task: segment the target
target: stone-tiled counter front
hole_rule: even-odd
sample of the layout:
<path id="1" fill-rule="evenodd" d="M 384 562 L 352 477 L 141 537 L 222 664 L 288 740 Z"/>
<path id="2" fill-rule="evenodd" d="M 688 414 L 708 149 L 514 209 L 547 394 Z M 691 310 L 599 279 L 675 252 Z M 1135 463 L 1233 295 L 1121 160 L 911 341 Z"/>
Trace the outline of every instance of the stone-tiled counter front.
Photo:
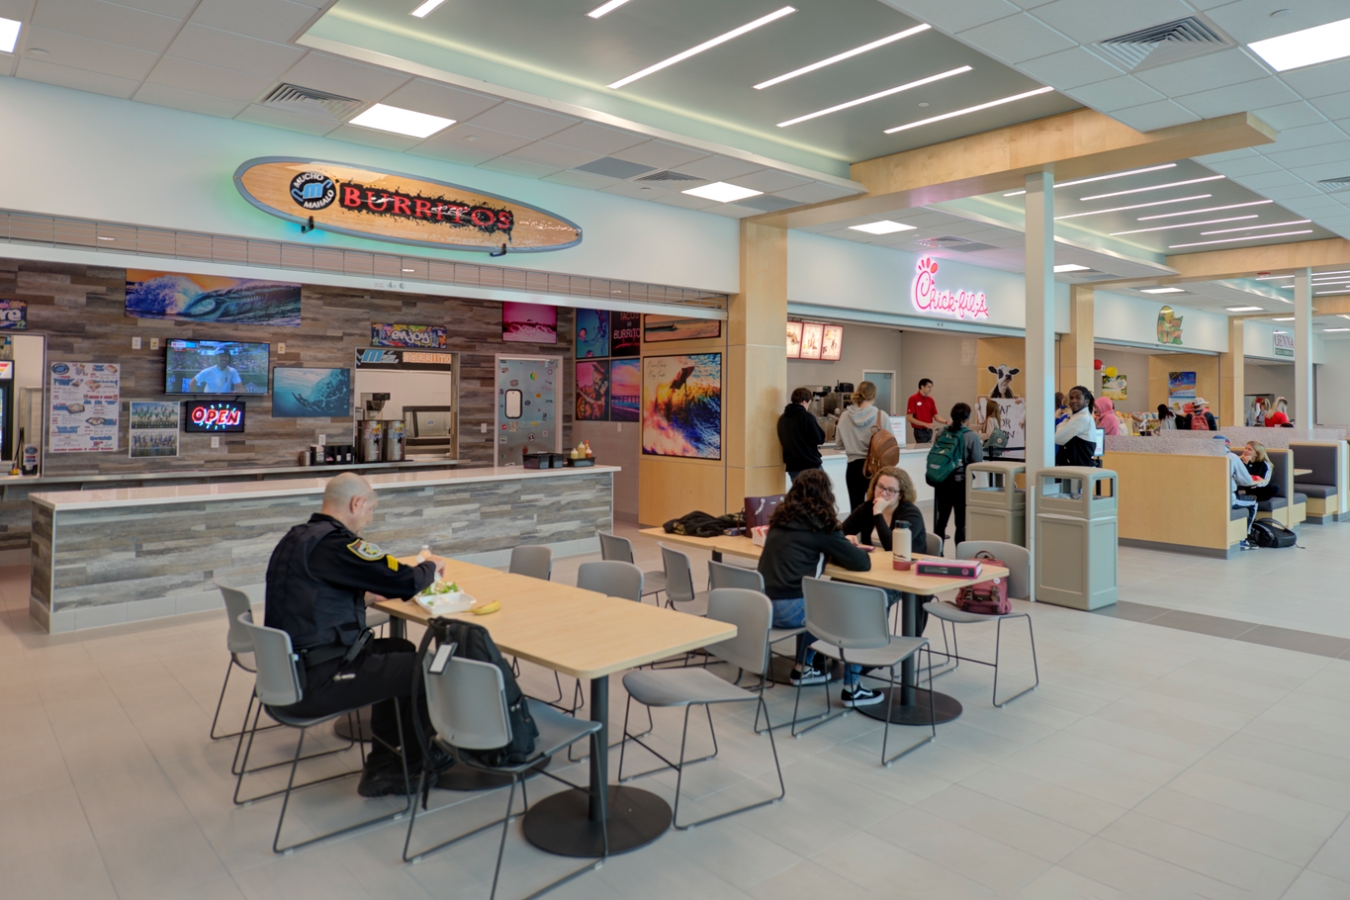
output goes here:
<path id="1" fill-rule="evenodd" d="M 326 478 L 256 483 L 214 484 L 33 494 L 31 615 L 52 633 L 220 608 L 222 602 L 212 579 L 243 587 L 261 586 L 272 549 L 288 529 L 319 509 Z M 426 543 L 437 553 L 489 565 L 505 565 L 511 548 L 520 544 L 547 544 L 560 556 L 596 551 L 596 531 L 612 529 L 614 466 L 556 470 L 478 469 L 393 473 L 369 477 L 380 497 L 373 522 L 363 535 L 396 555 L 413 555 Z"/>

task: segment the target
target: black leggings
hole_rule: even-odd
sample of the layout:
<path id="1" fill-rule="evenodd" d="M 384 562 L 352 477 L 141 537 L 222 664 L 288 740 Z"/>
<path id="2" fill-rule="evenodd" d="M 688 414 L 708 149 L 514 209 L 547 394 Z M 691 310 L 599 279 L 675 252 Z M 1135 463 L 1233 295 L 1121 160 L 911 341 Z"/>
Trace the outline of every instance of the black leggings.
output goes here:
<path id="1" fill-rule="evenodd" d="M 849 499 L 849 510 L 855 509 L 865 501 L 870 479 L 864 473 L 866 459 L 859 459 L 848 462 L 846 469 L 846 482 Z"/>
<path id="2" fill-rule="evenodd" d="M 949 515 L 955 514 L 955 531 L 954 538 L 956 545 L 966 541 L 966 499 L 964 481 L 957 481 L 950 477 L 935 486 L 935 501 L 934 528 L 937 533 L 945 538 Z"/>

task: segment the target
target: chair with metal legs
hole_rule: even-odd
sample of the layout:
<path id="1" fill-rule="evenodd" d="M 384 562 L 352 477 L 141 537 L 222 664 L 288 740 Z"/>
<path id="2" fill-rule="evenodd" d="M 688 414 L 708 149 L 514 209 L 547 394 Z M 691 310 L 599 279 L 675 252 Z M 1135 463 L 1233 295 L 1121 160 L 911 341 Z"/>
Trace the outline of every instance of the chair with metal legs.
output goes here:
<path id="1" fill-rule="evenodd" d="M 740 588 L 764 593 L 763 576 L 755 569 L 731 565 L 722 562 L 708 561 L 710 590 L 725 588 Z M 771 654 L 770 673 L 766 687 L 771 689 L 774 685 L 772 674 L 772 657 L 777 656 L 782 658 L 796 660 L 796 638 L 806 631 L 804 627 L 783 628 L 771 627 L 768 640 Z M 774 650 L 775 646 L 786 641 L 793 641 L 792 651 L 785 653 Z M 763 729 L 758 728 L 758 714 L 755 723 L 755 733 L 763 733 Z M 777 727 L 784 727 L 787 723 L 780 723 Z"/>
<path id="2" fill-rule="evenodd" d="M 428 712 L 435 733 L 431 740 L 454 755 L 457 764 L 487 772 L 512 776 L 505 817 L 422 850 L 409 853 L 419 805 L 414 802 L 403 852 L 403 861 L 415 863 L 428 854 L 500 824 L 502 828 L 490 896 L 495 899 L 507 834 L 512 820 L 529 811 L 525 775 L 541 761 L 589 737 L 592 752 L 600 752 L 596 744 L 602 723 L 573 718 L 542 702 L 525 698 L 539 732 L 531 758 L 518 764 L 494 766 L 483 763 L 474 751 L 492 750 L 510 743 L 512 735 L 504 680 L 500 668 L 490 663 L 449 656 L 437 672 L 437 657 L 427 657 L 424 672 Z M 607 821 L 601 820 L 605 855 L 528 895 L 533 898 L 600 866 L 608 855 Z M 517 783 L 524 799 L 524 809 L 518 814 L 512 812 Z M 544 770 L 543 774 L 572 788 L 585 791 L 590 790 Z M 427 774 L 422 772 L 416 796 L 423 796 Z"/>
<path id="3" fill-rule="evenodd" d="M 615 561 L 595 561 L 583 563 L 578 567 L 577 586 L 582 589 L 594 591 L 613 597 L 640 602 L 642 596 L 650 592 L 644 591 L 645 575 L 632 562 Z"/>
<path id="4" fill-rule="evenodd" d="M 885 766 L 936 738 L 936 718 L 932 694 L 931 651 L 927 638 L 892 635 L 887 623 L 886 594 L 879 588 L 808 577 L 803 579 L 805 606 L 805 628 L 818 639 L 812 646 L 817 653 L 849 665 L 858 665 L 866 669 L 884 668 L 890 671 L 887 713 L 883 735 L 881 762 Z M 929 652 L 929 677 L 930 735 L 892 756 L 887 756 L 890 722 L 895 694 L 903 688 L 895 676 L 896 667 L 924 650 Z M 793 717 L 793 733 L 795 737 L 849 712 L 847 708 L 832 714 L 829 697 L 830 685 L 826 681 L 823 685 L 827 702 L 826 712 L 807 728 L 798 731 L 796 726 L 802 686 L 798 685 Z"/>
<path id="5" fill-rule="evenodd" d="M 994 706 L 1000 707 L 1039 687 L 1039 672 L 1034 639 L 1034 627 L 1029 613 L 1016 611 L 1003 615 L 971 613 L 960 609 L 953 604 L 934 600 L 925 604 L 924 609 L 941 623 L 945 650 L 940 652 L 950 664 L 935 674 L 942 675 L 955 670 L 962 661 L 994 667 L 994 681 L 991 699 Z M 1001 629 L 1004 622 L 1015 618 L 1025 618 L 1027 623 L 1035 680 L 1033 684 L 1000 703 L 996 700 L 1001 652 Z M 1007 564 L 1009 571 L 1008 594 L 1010 598 L 1027 598 L 1030 594 L 1030 577 L 1029 552 L 1025 547 L 1009 543 L 992 541 L 966 541 L 956 547 L 956 559 L 973 559 L 983 552 Z M 995 661 L 960 656 L 957 640 L 957 625 L 987 623 L 996 622 Z M 952 626 L 951 646 L 947 644 L 947 624 Z"/>
<path id="6" fill-rule="evenodd" d="M 507 573 L 530 577 L 546 581 L 551 580 L 552 564 L 552 549 L 543 545 L 521 545 L 512 549 Z M 555 681 L 558 693 L 557 697 L 551 701 L 544 701 L 554 705 L 561 703 L 563 699 L 563 691 L 559 674 L 554 670 Z M 580 707 L 580 686 L 578 681 L 576 685 L 573 710 Z M 518 661 L 513 657 L 512 662 L 513 672 L 518 678 L 521 674 Z"/>
<path id="7" fill-rule="evenodd" d="M 932 532 L 926 532 L 926 553 L 931 556 L 943 557 L 945 543 L 943 537 Z"/>
<path id="8" fill-rule="evenodd" d="M 257 672 L 248 666 L 240 657 L 253 655 L 252 641 L 247 631 L 237 619 L 241 614 L 251 611 L 252 602 L 247 593 L 214 581 L 221 592 L 227 617 L 227 648 L 230 658 L 209 734 L 211 740 L 241 737 L 245 732 L 256 694 L 251 692 L 249 702 L 240 731 L 224 734 L 216 734 L 216 728 L 232 672 L 236 667 L 253 676 Z M 280 724 L 273 724 L 261 730 L 277 728 Z"/>
<path id="9" fill-rule="evenodd" d="M 786 794 L 771 725 L 768 732 L 780 786 L 779 795 L 681 825 L 679 818 L 682 781 L 685 766 L 715 758 L 719 752 L 710 708 L 712 704 L 753 702 L 768 724 L 768 711 L 763 696 L 769 665 L 769 635 L 773 612 L 769 599 L 762 593 L 746 589 L 725 588 L 711 591 L 707 618 L 736 625 L 737 637 L 707 646 L 711 654 L 761 678 L 758 690 L 753 693 L 733 685 L 702 668 L 630 672 L 622 679 L 629 698 L 625 713 L 624 738 L 620 756 L 618 778 L 620 783 L 670 768 L 677 772 L 677 780 L 672 821 L 677 829 L 684 830 L 741 812 L 775 803 Z M 673 762 L 634 735 L 628 734 L 628 717 L 634 700 L 648 707 L 685 708 L 679 759 Z M 699 704 L 705 707 L 713 743 L 713 753 L 695 760 L 686 760 L 690 711 Z M 662 761 L 663 765 L 624 779 L 623 773 L 626 745 L 630 739 Z"/>
<path id="10" fill-rule="evenodd" d="M 303 695 L 297 665 L 299 656 L 294 652 L 288 632 L 253 624 L 250 611 L 238 618 L 251 637 L 257 668 L 256 692 L 259 700 L 236 786 L 236 802 L 251 750 L 259 718 L 264 711 L 280 724 L 300 730 L 286 788 L 251 799 L 257 800 L 282 794 L 283 801 L 272 845 L 273 852 L 288 854 L 296 849 L 377 823 L 398 818 L 412 809 L 413 799 L 410 795 L 403 809 L 370 818 L 284 847 L 280 846 L 281 834 L 292 793 L 300 788 L 362 773 L 362 768 L 296 785 L 295 774 L 302 755 L 305 735 L 308 729 L 354 712 L 356 708 L 314 717 L 301 717 L 287 714 L 278 710 L 302 701 Z M 403 768 L 405 791 L 410 793 L 405 738 L 400 738 L 401 747 L 391 748 L 399 753 Z M 395 703 L 396 724 L 401 736 L 403 732 L 401 713 Z"/>
<path id="11" fill-rule="evenodd" d="M 659 543 L 663 558 L 666 589 L 666 605 L 668 609 L 676 610 L 700 617 L 707 615 L 709 591 L 699 592 L 695 589 L 689 557 L 685 553 L 668 547 L 663 543 Z"/>
<path id="12" fill-rule="evenodd" d="M 628 539 L 617 536 L 611 533 L 599 532 L 602 560 L 634 563 L 632 544 Z M 644 589 L 642 596 L 653 595 L 655 601 L 659 603 L 659 599 L 654 596 L 666 590 L 666 573 L 661 570 L 642 572 Z"/>

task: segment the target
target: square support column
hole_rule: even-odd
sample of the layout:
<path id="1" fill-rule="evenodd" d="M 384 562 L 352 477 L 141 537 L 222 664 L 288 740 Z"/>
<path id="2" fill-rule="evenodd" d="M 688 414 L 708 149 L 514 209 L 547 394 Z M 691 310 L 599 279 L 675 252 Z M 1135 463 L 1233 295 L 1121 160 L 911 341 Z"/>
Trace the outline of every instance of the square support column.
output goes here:
<path id="1" fill-rule="evenodd" d="M 1075 285 L 1070 288 L 1070 332 L 1061 339 L 1057 390 L 1066 394 L 1075 385 L 1093 387 L 1095 350 L 1094 288 L 1089 285 Z"/>
<path id="2" fill-rule="evenodd" d="M 1027 176 L 1025 202 L 1026 234 L 1026 392 L 1027 396 L 1026 453 L 1028 486 L 1032 484 L 1033 472 L 1054 465 L 1053 421 L 1054 321 L 1054 210 L 1053 177 L 1048 171 Z M 1088 368 L 1091 369 L 1091 334 L 1079 338 L 1088 342 Z"/>
<path id="3" fill-rule="evenodd" d="M 1295 393 L 1293 415 L 1295 427 L 1306 436 L 1314 425 L 1313 386 L 1311 282 L 1311 268 L 1296 269 L 1294 292 Z"/>
<path id="4" fill-rule="evenodd" d="M 1220 355 L 1219 368 L 1220 393 L 1219 400 L 1219 424 L 1226 427 L 1240 427 L 1245 425 L 1245 359 L 1244 344 L 1245 320 L 1240 317 L 1230 317 L 1228 324 L 1228 350 Z"/>

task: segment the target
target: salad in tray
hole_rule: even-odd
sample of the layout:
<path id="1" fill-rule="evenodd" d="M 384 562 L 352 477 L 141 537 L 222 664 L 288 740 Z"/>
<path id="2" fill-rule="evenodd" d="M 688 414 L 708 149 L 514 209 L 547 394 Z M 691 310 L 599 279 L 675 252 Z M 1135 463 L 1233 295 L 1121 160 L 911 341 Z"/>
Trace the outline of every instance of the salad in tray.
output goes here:
<path id="1" fill-rule="evenodd" d="M 461 590 L 455 581 L 446 582 L 438 579 L 414 597 L 415 602 L 432 614 L 442 614 L 468 611 L 473 605 L 475 601 L 473 597 Z"/>

